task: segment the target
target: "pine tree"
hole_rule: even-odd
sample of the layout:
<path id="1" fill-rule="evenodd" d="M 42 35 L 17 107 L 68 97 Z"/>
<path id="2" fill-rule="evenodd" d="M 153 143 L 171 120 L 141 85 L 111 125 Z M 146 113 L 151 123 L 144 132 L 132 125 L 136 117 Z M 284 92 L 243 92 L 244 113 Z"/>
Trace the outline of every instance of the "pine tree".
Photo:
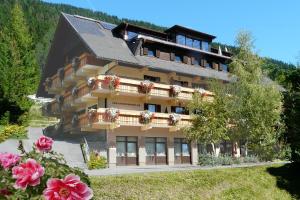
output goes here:
<path id="1" fill-rule="evenodd" d="M 14 104 L 20 108 L 24 112 L 28 111 L 31 105 L 31 103 L 27 97 L 30 94 L 35 93 L 38 82 L 39 72 L 39 68 L 36 61 L 35 54 L 31 37 L 25 21 L 23 12 L 21 7 L 17 2 L 13 8 L 11 12 L 11 16 L 9 22 L 0 34 L 1 46 L 0 50 L 2 54 L 0 60 L 0 68 L 1 72 L 0 77 L 2 94 L 5 99 L 12 104 Z"/>

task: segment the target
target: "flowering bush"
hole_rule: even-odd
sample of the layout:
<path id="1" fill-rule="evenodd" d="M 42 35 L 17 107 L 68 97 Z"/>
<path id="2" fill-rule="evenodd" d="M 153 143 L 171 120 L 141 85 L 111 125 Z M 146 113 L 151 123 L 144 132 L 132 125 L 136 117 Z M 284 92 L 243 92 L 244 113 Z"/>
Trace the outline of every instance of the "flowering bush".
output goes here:
<path id="1" fill-rule="evenodd" d="M 105 121 L 112 122 L 116 122 L 118 118 L 120 113 L 119 109 L 113 108 L 108 108 L 105 110 L 105 114 L 104 115 Z"/>
<path id="2" fill-rule="evenodd" d="M 181 120 L 181 116 L 179 114 L 173 113 L 171 114 L 170 114 L 169 118 L 171 126 L 172 125 L 177 125 L 180 120 Z"/>
<path id="3" fill-rule="evenodd" d="M 171 87 L 170 85 L 170 96 L 172 97 L 176 97 L 180 94 L 181 90 L 181 86 L 176 85 L 172 85 Z"/>
<path id="4" fill-rule="evenodd" d="M 99 154 L 97 151 L 94 151 L 90 153 L 90 160 L 88 162 L 88 169 L 97 169 L 106 168 L 107 166 L 107 159 Z"/>
<path id="5" fill-rule="evenodd" d="M 206 96 L 207 95 L 207 91 L 205 89 L 201 88 L 197 88 L 196 90 L 195 88 L 195 93 L 198 93 L 202 96 Z"/>
<path id="6" fill-rule="evenodd" d="M 147 80 L 145 80 L 141 82 L 140 85 L 140 92 L 147 94 L 149 94 L 154 87 L 154 85 L 151 81 Z"/>
<path id="7" fill-rule="evenodd" d="M 87 81 L 88 88 L 91 90 L 93 90 L 97 88 L 98 86 L 99 80 L 94 78 L 89 78 Z"/>
<path id="8" fill-rule="evenodd" d="M 88 112 L 88 121 L 89 125 L 90 125 L 96 121 L 97 117 L 97 110 L 95 109 L 89 109 Z"/>
<path id="9" fill-rule="evenodd" d="M 142 113 L 141 111 L 140 122 L 143 124 L 149 124 L 155 116 L 154 113 L 153 113 L 149 111 L 143 111 Z"/>
<path id="10" fill-rule="evenodd" d="M 78 169 L 69 167 L 65 162 L 63 156 L 52 151 L 52 139 L 44 136 L 43 136 L 37 140 L 31 152 L 25 152 L 22 141 L 19 142 L 20 155 L 5 153 L 0 153 L 0 174 L 1 178 L 0 185 L 0 199 L 77 199 L 87 200 L 91 199 L 93 195 L 92 191 L 88 186 L 90 183 L 87 175 Z"/>
<path id="11" fill-rule="evenodd" d="M 0 132 L 0 143 L 6 140 L 11 138 L 18 139 L 22 139 L 27 138 L 27 134 L 26 130 L 24 126 L 14 125 L 6 125 Z"/>
<path id="12" fill-rule="evenodd" d="M 47 137 L 45 136 L 41 136 L 35 143 L 36 148 L 41 152 L 49 152 L 52 148 L 53 141 L 52 138 Z"/>
<path id="13" fill-rule="evenodd" d="M 120 84 L 120 78 L 114 75 L 109 75 L 105 76 L 105 77 L 103 81 L 103 84 L 109 88 L 110 90 L 114 90 L 118 88 Z"/>
<path id="14" fill-rule="evenodd" d="M 58 199 L 87 199 L 91 199 L 93 195 L 93 193 L 91 189 L 85 184 L 80 181 L 80 177 L 77 176 L 72 174 L 68 174 L 64 179 L 52 178 L 47 181 L 47 188 L 44 190 L 43 194 L 46 200 L 50 200 L 57 199 L 58 194 L 61 197 Z"/>

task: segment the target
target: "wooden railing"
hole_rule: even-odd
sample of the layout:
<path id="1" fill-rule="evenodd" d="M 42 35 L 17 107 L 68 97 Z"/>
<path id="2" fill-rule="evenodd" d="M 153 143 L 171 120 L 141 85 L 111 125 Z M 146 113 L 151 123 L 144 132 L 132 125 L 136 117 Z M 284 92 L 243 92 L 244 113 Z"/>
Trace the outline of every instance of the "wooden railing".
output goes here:
<path id="1" fill-rule="evenodd" d="M 87 54 L 82 54 L 79 58 L 79 62 L 78 66 L 77 71 L 83 67 L 84 66 L 89 64 L 92 65 L 99 66 L 100 68 L 100 64 L 98 64 L 98 62 L 96 58 Z M 48 92 L 51 91 L 55 91 L 63 87 L 64 86 L 57 73 L 50 77 L 52 83 L 50 88 L 48 88 Z M 64 80 L 69 79 L 67 78 L 75 74 L 71 62 L 64 67 Z"/>
<path id="2" fill-rule="evenodd" d="M 96 129 L 98 128 L 100 129 L 110 124 L 114 124 L 118 126 L 144 126 L 148 124 L 145 124 L 141 123 L 141 112 L 143 111 L 124 110 L 120 110 L 119 116 L 115 122 L 107 121 L 106 115 L 105 112 L 106 108 L 99 108 L 97 111 L 97 115 L 94 121 L 93 122 L 89 121 L 89 120 L 86 113 L 81 115 L 79 118 L 80 120 L 79 125 L 80 123 L 80 127 L 92 127 Z M 170 114 L 168 113 L 154 113 L 155 117 L 152 120 L 148 125 L 152 127 L 168 128 L 173 127 L 184 127 L 190 125 L 191 121 L 191 116 L 187 115 L 179 115 L 181 116 L 181 120 L 175 125 L 171 125 L 170 120 Z"/>

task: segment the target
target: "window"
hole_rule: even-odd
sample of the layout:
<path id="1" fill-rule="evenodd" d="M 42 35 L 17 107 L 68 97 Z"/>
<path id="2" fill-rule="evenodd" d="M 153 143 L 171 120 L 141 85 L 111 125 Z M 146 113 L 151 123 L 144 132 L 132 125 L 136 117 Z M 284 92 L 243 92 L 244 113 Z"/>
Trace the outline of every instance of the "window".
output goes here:
<path id="1" fill-rule="evenodd" d="M 193 61 L 193 63 L 191 64 L 198 66 L 200 66 L 200 62 L 198 58 L 194 58 Z"/>
<path id="2" fill-rule="evenodd" d="M 161 105 L 155 104 L 146 104 L 145 102 L 144 106 L 144 110 L 147 110 L 151 112 L 161 112 Z"/>
<path id="3" fill-rule="evenodd" d="M 203 88 L 201 89 L 206 89 L 207 91 L 208 87 L 208 84 L 203 82 L 204 83 L 192 83 L 192 87 L 196 89 Z"/>
<path id="4" fill-rule="evenodd" d="M 187 81 L 183 81 L 173 80 L 173 84 L 176 85 L 178 85 L 184 87 L 188 87 L 188 82 Z"/>
<path id="5" fill-rule="evenodd" d="M 152 76 L 144 75 L 144 80 L 150 80 L 148 81 L 159 83 L 160 81 L 160 77 L 156 77 Z"/>
<path id="6" fill-rule="evenodd" d="M 120 136 L 116 137 L 117 143 L 117 156 L 120 157 L 126 157 L 124 156 L 131 157 L 136 157 L 137 155 L 137 137 L 133 137 L 132 137 Z"/>
<path id="7" fill-rule="evenodd" d="M 182 62 L 182 56 L 176 55 L 175 56 L 175 61 L 178 62 Z"/>
<path id="8" fill-rule="evenodd" d="M 205 63 L 205 67 L 208 68 L 212 68 L 212 65 L 210 61 L 206 60 Z"/>
<path id="9" fill-rule="evenodd" d="M 181 138 L 174 138 L 174 146 L 175 156 L 190 156 L 190 145 L 185 139 Z"/>
<path id="10" fill-rule="evenodd" d="M 128 40 L 130 40 L 137 36 L 138 34 L 134 32 L 130 31 L 127 32 L 128 38 Z"/>
<path id="11" fill-rule="evenodd" d="M 152 156 L 156 155 L 157 156 L 166 156 L 166 138 L 162 138 L 158 137 L 157 138 L 153 137 L 149 137 L 145 138 L 145 144 L 146 152 L 147 156 Z"/>
<path id="12" fill-rule="evenodd" d="M 171 111 L 172 113 L 183 114 L 189 114 L 188 110 L 184 107 L 176 106 L 171 106 Z"/>
<path id="13" fill-rule="evenodd" d="M 176 35 L 176 43 L 180 44 L 185 45 L 185 36 L 181 35 Z"/>
<path id="14" fill-rule="evenodd" d="M 147 55 L 151 57 L 154 57 L 155 55 L 154 50 L 150 49 L 148 49 L 148 54 Z"/>
<path id="15" fill-rule="evenodd" d="M 226 64 L 221 64 L 223 63 L 220 64 L 221 66 L 222 71 L 228 72 L 228 65 Z"/>
<path id="16" fill-rule="evenodd" d="M 186 46 L 193 47 L 193 39 L 186 37 Z"/>
<path id="17" fill-rule="evenodd" d="M 201 45 L 200 46 L 200 41 L 198 40 L 193 40 L 193 48 L 195 48 L 200 49 Z"/>
<path id="18" fill-rule="evenodd" d="M 202 50 L 207 51 L 209 51 L 209 43 L 205 41 L 202 41 Z"/>

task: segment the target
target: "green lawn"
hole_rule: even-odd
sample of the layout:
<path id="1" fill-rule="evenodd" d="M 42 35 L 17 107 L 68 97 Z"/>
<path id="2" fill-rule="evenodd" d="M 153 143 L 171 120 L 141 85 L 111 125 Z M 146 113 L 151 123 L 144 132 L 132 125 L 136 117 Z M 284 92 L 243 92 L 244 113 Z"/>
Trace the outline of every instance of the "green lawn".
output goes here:
<path id="1" fill-rule="evenodd" d="M 140 174 L 119 176 L 95 177 L 91 178 L 95 199 L 171 199 L 248 199 L 261 199 L 265 200 L 274 199 L 282 200 L 299 198 L 299 189 L 300 191 L 299 177 L 292 175 L 287 166 L 279 165 L 268 165 L 270 166 L 242 168 L 227 169 L 205 170 L 201 170 L 181 172 L 172 172 Z"/>

